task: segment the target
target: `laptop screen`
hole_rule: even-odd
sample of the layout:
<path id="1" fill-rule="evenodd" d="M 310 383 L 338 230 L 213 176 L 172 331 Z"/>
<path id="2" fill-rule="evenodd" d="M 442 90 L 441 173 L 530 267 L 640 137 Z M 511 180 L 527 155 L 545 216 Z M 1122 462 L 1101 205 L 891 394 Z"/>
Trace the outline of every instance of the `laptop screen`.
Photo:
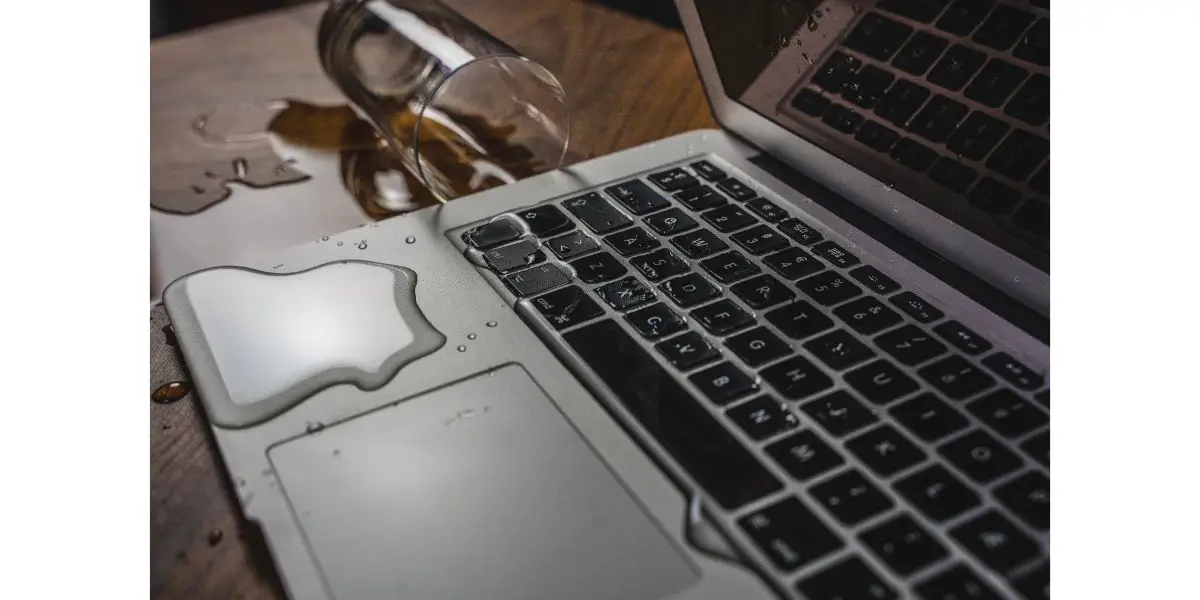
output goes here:
<path id="1" fill-rule="evenodd" d="M 1049 0 L 694 0 L 725 91 L 733 99 L 993 243 L 1048 273 L 1049 263 Z"/>

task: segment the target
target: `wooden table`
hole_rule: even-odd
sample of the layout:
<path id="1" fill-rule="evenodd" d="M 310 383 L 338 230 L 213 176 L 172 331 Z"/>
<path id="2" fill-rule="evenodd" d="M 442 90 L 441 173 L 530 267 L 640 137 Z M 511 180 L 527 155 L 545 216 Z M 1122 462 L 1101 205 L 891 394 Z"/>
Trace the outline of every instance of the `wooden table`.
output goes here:
<path id="1" fill-rule="evenodd" d="M 693 129 L 715 126 L 682 33 L 580 0 L 443 0 L 470 19 L 554 71 L 562 81 L 573 106 L 573 148 L 585 157 L 598 156 Z M 151 597 L 161 599 L 261 599 L 285 598 L 262 540 L 241 517 L 199 407 L 192 400 L 165 405 L 151 404 Z M 312 38 L 323 5 L 314 4 L 157 41 L 151 45 L 152 119 L 193 114 L 196 109 L 236 99 L 246 101 L 278 98 L 282 92 L 302 97 L 328 98 L 337 93 L 320 75 Z M 170 145 L 169 138 L 152 140 L 153 153 L 164 156 L 187 151 Z"/>

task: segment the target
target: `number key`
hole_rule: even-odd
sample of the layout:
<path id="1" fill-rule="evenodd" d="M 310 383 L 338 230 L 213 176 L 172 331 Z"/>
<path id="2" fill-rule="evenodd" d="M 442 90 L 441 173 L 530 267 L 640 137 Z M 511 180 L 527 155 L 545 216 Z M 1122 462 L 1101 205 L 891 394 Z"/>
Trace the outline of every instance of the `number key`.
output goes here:
<path id="1" fill-rule="evenodd" d="M 925 301 L 912 292 L 904 292 L 890 298 L 891 302 L 915 320 L 922 323 L 928 323 L 939 319 L 944 316 L 942 312 Z"/>
<path id="2" fill-rule="evenodd" d="M 864 285 L 881 295 L 887 295 L 901 288 L 894 280 L 893 280 L 882 273 L 874 267 L 869 265 L 865 265 L 850 271 L 850 275 Z"/>
<path id="3" fill-rule="evenodd" d="M 749 210 L 768 222 L 776 222 L 781 220 L 788 215 L 784 210 L 768 200 L 760 197 L 749 201 L 745 204 Z"/>
<path id="4" fill-rule="evenodd" d="M 764 224 L 743 230 L 730 236 L 732 240 L 752 255 L 761 255 L 785 247 L 789 244 L 784 237 Z"/>
<path id="5" fill-rule="evenodd" d="M 744 201 L 753 198 L 757 195 L 753 190 L 737 179 L 730 177 L 720 181 L 715 185 L 732 198 L 739 201 Z"/>
<path id="6" fill-rule="evenodd" d="M 991 387 L 995 383 L 994 379 L 974 365 L 957 355 L 951 355 L 922 368 L 917 372 L 920 376 L 940 391 L 953 399 L 960 400 L 973 396 Z"/>
<path id="7" fill-rule="evenodd" d="M 902 322 L 902 317 L 896 312 L 883 304 L 875 298 L 870 296 L 866 296 L 839 306 L 834 312 L 839 318 L 861 334 L 870 335 L 877 333 Z"/>
<path id="8" fill-rule="evenodd" d="M 822 264 L 799 247 L 790 247 L 763 258 L 765 264 L 784 278 L 792 281 L 819 272 L 825 268 Z"/>
<path id="9" fill-rule="evenodd" d="M 840 273 L 833 271 L 827 271 L 798 281 L 796 285 L 802 291 L 822 305 L 829 306 L 838 304 L 862 294 L 862 290 L 846 279 Z"/>
<path id="10" fill-rule="evenodd" d="M 798 243 L 806 246 L 814 244 L 823 240 L 823 236 L 811 227 L 799 219 L 793 218 L 787 218 L 777 224 L 780 231 Z"/>
<path id="11" fill-rule="evenodd" d="M 734 205 L 728 205 L 703 212 L 701 217 L 722 233 L 728 233 L 754 224 L 758 221 L 740 206 Z"/>
<path id="12" fill-rule="evenodd" d="M 988 368 L 1016 387 L 1026 390 L 1036 390 L 1043 385 L 1044 379 L 1031 369 L 1008 354 L 1003 352 L 999 352 L 986 358 L 982 362 Z"/>
<path id="13" fill-rule="evenodd" d="M 887 353 L 903 364 L 913 366 L 924 362 L 945 353 L 947 348 L 927 333 L 913 325 L 905 325 L 900 327 L 875 338 L 875 344 Z"/>
<path id="14" fill-rule="evenodd" d="M 853 266 L 860 262 L 857 257 L 843 249 L 832 241 L 825 241 L 813 247 L 813 253 L 825 259 L 831 263 L 841 268 L 845 268 Z"/>
<path id="15" fill-rule="evenodd" d="M 975 355 L 985 352 L 991 348 L 992 344 L 956 320 L 949 320 L 933 328 L 935 333 L 965 353 Z"/>

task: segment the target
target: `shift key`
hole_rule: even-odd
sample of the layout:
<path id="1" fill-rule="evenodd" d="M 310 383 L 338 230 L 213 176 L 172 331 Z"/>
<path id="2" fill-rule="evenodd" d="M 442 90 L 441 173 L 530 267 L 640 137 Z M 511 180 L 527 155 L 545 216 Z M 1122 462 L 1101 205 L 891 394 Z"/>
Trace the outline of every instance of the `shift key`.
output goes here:
<path id="1" fill-rule="evenodd" d="M 597 193 L 593 192 L 567 200 L 562 204 L 590 229 L 595 233 L 602 234 L 630 225 L 631 220 L 615 208 L 612 204 Z"/>

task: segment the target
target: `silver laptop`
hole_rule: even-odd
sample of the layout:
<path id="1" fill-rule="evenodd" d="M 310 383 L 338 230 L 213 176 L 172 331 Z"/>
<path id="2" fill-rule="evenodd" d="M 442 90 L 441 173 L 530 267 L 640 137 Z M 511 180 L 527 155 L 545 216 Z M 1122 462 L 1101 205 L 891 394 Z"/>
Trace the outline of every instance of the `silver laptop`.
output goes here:
<path id="1" fill-rule="evenodd" d="M 770 1 L 766 0 L 679 0 L 678 7 L 720 130 L 691 132 L 236 265 L 200 271 L 171 283 L 163 299 L 243 512 L 261 528 L 288 595 L 297 600 L 574 600 L 927 599 L 1049 598 L 1049 321 L 1048 2 L 1007 0 Z"/>

